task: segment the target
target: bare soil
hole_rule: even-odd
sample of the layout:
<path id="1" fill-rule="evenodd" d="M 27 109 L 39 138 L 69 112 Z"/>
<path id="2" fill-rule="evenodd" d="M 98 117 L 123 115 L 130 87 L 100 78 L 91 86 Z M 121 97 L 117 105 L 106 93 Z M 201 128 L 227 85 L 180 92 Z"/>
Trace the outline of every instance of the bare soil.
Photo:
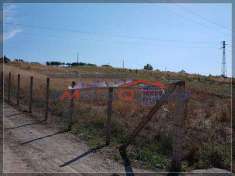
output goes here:
<path id="1" fill-rule="evenodd" d="M 104 157 L 100 151 L 93 153 L 91 153 L 72 163 L 64 167 L 60 167 L 61 164 L 82 154 L 89 150 L 89 147 L 82 141 L 70 133 L 63 133 L 41 139 L 23 145 L 20 143 L 58 132 L 58 130 L 50 128 L 45 124 L 37 124 L 19 127 L 12 129 L 8 129 L 30 123 L 35 123 L 35 119 L 28 115 L 24 114 L 12 107 L 5 104 L 4 107 L 4 164 L 3 168 L 5 173 L 56 173 L 82 173 L 86 172 L 92 173 L 96 172 L 105 173 L 126 173 L 123 165 L 112 160 Z M 152 172 L 144 170 L 132 168 L 134 172 Z"/>
<path id="2" fill-rule="evenodd" d="M 70 133 L 64 133 L 37 140 L 23 145 L 21 144 L 24 142 L 58 132 L 56 131 L 58 130 L 50 128 L 45 124 L 37 124 L 19 127 L 19 126 L 30 123 L 35 123 L 35 119 L 28 115 L 21 112 L 10 106 L 5 104 L 4 107 L 4 146 L 3 157 L 4 161 L 3 166 L 4 173 L 56 173 L 76 173 L 76 175 L 90 175 L 88 173 L 102 173 L 102 175 L 126 175 L 124 166 L 123 165 L 104 156 L 101 151 L 91 153 L 72 163 L 64 167 L 60 167 L 61 164 L 78 156 L 88 151 L 89 147 L 82 141 Z M 207 170 L 196 170 L 184 175 L 193 175 L 198 172 L 198 175 L 209 175 L 212 173 L 216 173 L 219 175 L 231 175 L 228 171 L 216 168 L 212 168 Z M 132 168 L 135 175 L 143 175 L 137 173 L 153 173 L 149 175 L 156 175 L 152 171 Z M 158 174 L 159 175 L 167 175 L 165 174 Z M 13 128 L 15 129 L 8 129 Z"/>

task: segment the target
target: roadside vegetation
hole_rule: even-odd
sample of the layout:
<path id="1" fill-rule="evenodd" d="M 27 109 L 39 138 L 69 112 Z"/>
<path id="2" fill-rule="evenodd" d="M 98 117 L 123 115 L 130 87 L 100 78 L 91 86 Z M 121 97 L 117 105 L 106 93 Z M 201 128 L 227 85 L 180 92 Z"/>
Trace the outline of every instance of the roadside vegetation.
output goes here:
<path id="1" fill-rule="evenodd" d="M 185 135 L 183 161 L 183 170 L 188 171 L 194 169 L 198 169 L 216 167 L 230 170 L 230 157 L 231 153 L 230 148 L 231 140 L 230 142 L 231 103 L 231 79 L 212 76 L 205 76 L 194 74 L 188 74 L 182 71 L 178 73 L 168 72 L 162 72 L 158 70 L 136 70 L 108 67 L 86 66 L 77 66 L 66 68 L 61 68 L 53 66 L 48 66 L 19 62 L 12 62 L 4 65 L 5 78 L 7 81 L 8 71 L 12 72 L 14 81 L 13 87 L 16 87 L 16 78 L 18 73 L 22 74 L 21 91 L 22 95 L 21 102 L 27 104 L 27 98 L 28 82 L 29 76 L 34 76 L 35 82 L 34 109 L 44 109 L 43 100 L 45 93 L 45 80 L 48 73 L 86 73 L 125 74 L 127 78 L 151 80 L 152 81 L 157 80 L 167 84 L 171 80 L 185 80 L 186 84 L 186 90 L 190 92 L 191 98 L 188 105 L 188 115 L 185 126 L 186 130 Z M 133 164 L 141 167 L 155 169 L 169 169 L 172 153 L 172 124 L 173 116 L 165 111 L 161 111 L 146 127 L 142 133 L 128 149 L 128 155 Z M 90 147 L 94 147 L 105 142 L 106 106 L 106 102 L 101 102 L 101 106 L 91 102 L 80 102 L 76 101 L 72 128 L 71 132 L 87 142 Z M 113 102 L 112 126 L 112 132 L 111 144 L 107 150 L 101 151 L 107 156 L 122 163 L 117 147 L 125 141 L 127 137 L 136 126 L 140 120 L 148 111 L 148 109 L 140 109 L 131 104 L 125 104 L 117 102 Z M 79 81 L 92 82 L 96 78 L 84 78 L 80 77 L 74 78 L 61 78 L 52 78 L 50 88 L 51 92 L 50 97 L 50 114 L 58 116 L 56 122 L 66 127 L 69 113 L 67 108 L 69 102 L 63 102 L 59 101 L 59 97 L 72 81 L 78 82 Z M 112 78 L 99 78 L 108 81 Z M 15 88 L 12 95 L 16 95 Z"/>

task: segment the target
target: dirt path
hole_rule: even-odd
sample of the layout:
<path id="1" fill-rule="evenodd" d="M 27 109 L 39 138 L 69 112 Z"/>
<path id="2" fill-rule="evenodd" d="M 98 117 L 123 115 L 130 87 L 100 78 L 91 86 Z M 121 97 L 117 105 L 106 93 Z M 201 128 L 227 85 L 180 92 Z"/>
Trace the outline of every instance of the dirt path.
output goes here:
<path id="1" fill-rule="evenodd" d="M 59 134 L 38 140 L 23 145 L 20 143 L 57 132 L 56 129 L 52 129 L 42 124 L 37 124 L 20 127 L 13 129 L 7 129 L 9 128 L 16 127 L 28 123 L 36 122 L 36 121 L 26 114 L 23 114 L 17 110 L 10 106 L 5 104 L 4 107 L 4 172 L 11 172 L 15 173 L 30 172 L 52 173 L 59 172 L 73 173 L 96 172 L 111 173 L 125 173 L 124 166 L 112 160 L 106 158 L 98 151 L 94 153 L 91 153 L 72 163 L 64 167 L 58 167 L 63 163 L 76 157 L 84 153 L 89 150 L 88 146 L 82 141 L 70 133 L 65 133 Z M 147 172 L 143 170 L 133 168 L 133 172 Z"/>
<path id="2" fill-rule="evenodd" d="M 111 173 L 119 173 L 115 175 L 125 175 L 125 169 L 123 165 L 112 160 L 105 158 L 100 151 L 86 155 L 80 159 L 64 167 L 59 166 L 70 160 L 88 151 L 89 147 L 82 141 L 70 133 L 63 133 L 51 136 L 50 137 L 41 139 L 22 145 L 21 143 L 34 139 L 55 133 L 57 130 L 51 128 L 44 124 L 37 124 L 20 127 L 22 124 L 35 123 L 35 120 L 30 116 L 21 112 L 10 106 L 5 104 L 4 107 L 4 146 L 3 157 L 4 161 L 3 165 L 4 173 L 78 173 L 75 175 L 87 175 L 83 173 L 94 173 L 98 172 L 107 175 L 114 175 Z M 229 175 L 226 170 L 217 169 L 216 168 L 205 170 L 196 170 L 191 173 L 193 174 L 184 174 L 188 176 L 195 175 L 194 173 L 206 176 L 211 174 L 209 173 L 218 173 L 218 175 Z M 151 171 L 142 170 L 140 169 L 132 168 L 134 173 L 138 176 L 140 173 L 146 172 L 150 173 Z M 149 175 L 155 175 L 157 173 L 153 173 Z M 7 128 L 19 127 L 12 129 Z M 167 174 L 158 174 L 157 175 L 165 175 Z M 101 149 L 105 151 L 105 148 Z M 225 173 L 227 174 L 220 174 Z"/>

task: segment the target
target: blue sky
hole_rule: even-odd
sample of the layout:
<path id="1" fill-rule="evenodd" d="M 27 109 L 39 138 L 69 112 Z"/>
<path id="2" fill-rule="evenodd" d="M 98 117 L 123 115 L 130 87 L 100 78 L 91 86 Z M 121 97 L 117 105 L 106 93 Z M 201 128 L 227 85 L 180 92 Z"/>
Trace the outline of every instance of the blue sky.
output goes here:
<path id="1" fill-rule="evenodd" d="M 122 67 L 122 61 L 126 62 L 124 67 L 141 69 L 147 63 L 152 65 L 154 69 L 174 71 L 179 71 L 183 69 L 190 73 L 194 73 L 219 75 L 221 72 L 222 52 L 221 48 L 221 41 L 224 40 L 229 44 L 226 51 L 227 71 L 228 75 L 231 75 L 231 52 L 232 36 L 231 32 L 232 24 L 232 8 L 231 4 L 183 4 L 171 3 L 161 4 L 157 3 L 153 4 L 111 4 L 106 3 L 94 4 L 78 3 L 74 4 L 68 3 L 53 4 L 21 3 L 9 3 L 4 5 L 4 54 L 13 58 L 21 58 L 28 61 L 33 61 L 43 63 L 47 61 L 56 60 L 64 62 L 76 62 L 77 52 L 79 53 L 79 61 L 84 62 L 94 63 L 98 65 L 107 64 L 117 67 Z"/>

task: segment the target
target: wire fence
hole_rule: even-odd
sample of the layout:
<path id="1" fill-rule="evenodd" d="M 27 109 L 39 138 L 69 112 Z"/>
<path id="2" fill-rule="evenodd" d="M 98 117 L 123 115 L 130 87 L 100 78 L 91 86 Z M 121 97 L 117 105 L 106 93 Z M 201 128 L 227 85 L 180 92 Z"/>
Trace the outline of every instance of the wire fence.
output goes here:
<path id="1" fill-rule="evenodd" d="M 55 125 L 59 128 L 71 130 L 82 138 L 90 141 L 92 145 L 97 145 L 101 143 L 112 144 L 123 144 L 128 143 L 128 137 L 131 137 L 139 125 L 145 127 L 134 136 L 133 145 L 130 151 L 135 153 L 134 159 L 144 161 L 151 160 L 150 162 L 156 164 L 155 160 L 157 156 L 148 156 L 147 152 L 151 151 L 150 154 L 163 155 L 167 157 L 161 159 L 170 163 L 167 169 L 179 167 L 196 168 L 203 168 L 216 167 L 228 169 L 231 167 L 231 132 L 227 121 L 216 117 L 214 119 L 206 118 L 199 120 L 195 120 L 195 110 L 201 105 L 195 103 L 193 96 L 177 93 L 170 95 L 167 100 L 167 103 L 161 104 L 155 113 L 151 114 L 153 108 L 161 99 L 165 95 L 168 88 L 164 89 L 155 88 L 129 87 L 73 89 L 68 89 L 68 82 L 55 78 L 37 77 L 33 77 L 29 75 L 23 75 L 8 73 L 4 73 L 4 84 L 5 100 L 10 103 L 22 107 L 29 112 L 35 113 L 50 124 Z M 143 122 L 150 115 L 152 116 L 149 121 Z M 229 116 L 222 113 L 221 116 Z M 202 111 L 201 116 L 204 116 Z M 159 165 L 154 167 L 160 167 Z"/>

